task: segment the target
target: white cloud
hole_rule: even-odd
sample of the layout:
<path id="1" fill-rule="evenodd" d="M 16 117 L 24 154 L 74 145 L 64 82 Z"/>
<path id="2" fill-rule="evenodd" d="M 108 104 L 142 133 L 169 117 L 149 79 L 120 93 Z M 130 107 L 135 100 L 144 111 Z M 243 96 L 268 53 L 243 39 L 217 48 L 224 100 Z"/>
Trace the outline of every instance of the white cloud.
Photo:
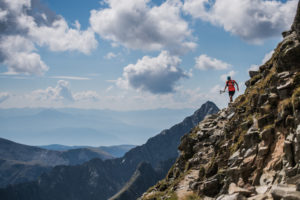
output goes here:
<path id="1" fill-rule="evenodd" d="M 209 0 L 184 0 L 183 11 L 191 15 L 195 18 L 207 19 L 211 17 L 207 11 L 206 7 L 208 7 L 212 6 L 212 2 Z"/>
<path id="2" fill-rule="evenodd" d="M 78 21 L 75 21 L 75 29 L 69 27 L 66 21 L 63 17 L 55 15 L 53 12 L 40 5 L 38 0 L 33 1 L 29 0 L 5 0 L 1 1 L 0 19 L 1 32 L 0 37 L 0 63 L 2 63 L 8 68 L 8 72 L 22 73 L 27 74 L 34 74 L 41 75 L 45 73 L 48 69 L 47 65 L 42 60 L 37 50 L 36 46 L 46 46 L 52 51 L 78 51 L 87 54 L 97 47 L 97 40 L 95 39 L 94 32 L 90 29 L 84 30 L 80 30 L 80 25 Z"/>
<path id="3" fill-rule="evenodd" d="M 6 21 L 6 17 L 8 13 L 6 10 L 2 10 L 0 7 L 0 21 Z"/>
<path id="4" fill-rule="evenodd" d="M 216 85 L 212 88 L 211 88 L 210 92 L 213 93 L 217 94 L 220 93 L 221 89 L 223 92 L 224 87 L 222 87 L 222 86 L 218 84 Z"/>
<path id="5" fill-rule="evenodd" d="M 215 25 L 223 27 L 227 31 L 242 38 L 244 40 L 253 43 L 259 44 L 263 42 L 263 40 L 271 37 L 280 36 L 281 32 L 290 28 L 297 8 L 298 0 L 289 0 L 285 3 L 277 0 L 217 0 L 213 1 L 209 0 L 185 0 L 183 10 L 194 17 L 207 21 Z"/>
<path id="6" fill-rule="evenodd" d="M 94 31 L 99 34 L 102 38 L 113 41 L 111 43 L 119 43 L 128 48 L 147 50 L 157 50 L 166 49 L 175 53 L 182 53 L 195 48 L 196 44 L 191 41 L 191 31 L 188 26 L 188 23 L 180 17 L 181 13 L 182 4 L 180 0 L 168 0 L 159 6 L 150 7 L 148 4 L 151 0 L 107 0 L 108 8 L 97 10 L 92 10 L 90 20 L 91 25 Z"/>
<path id="7" fill-rule="evenodd" d="M 250 71 L 258 71 L 259 70 L 259 66 L 257 65 L 251 65 L 249 69 L 247 70 Z"/>
<path id="8" fill-rule="evenodd" d="M 80 30 L 81 29 L 81 25 L 78 20 L 75 20 L 75 23 L 72 25 L 77 29 L 75 30 Z"/>
<path id="9" fill-rule="evenodd" d="M 211 93 L 206 90 L 201 90 L 201 88 L 185 88 L 181 87 L 176 89 L 176 93 L 170 93 L 163 95 L 157 95 L 150 93 L 133 93 L 130 91 L 125 93 L 121 92 L 116 95 L 112 96 L 106 96 L 108 95 L 103 96 L 101 100 L 101 104 L 98 103 L 98 106 L 109 109 L 118 110 L 140 110 L 149 109 L 168 108 L 172 109 L 187 108 L 199 108 L 202 104 L 208 100 L 214 101 L 218 103 L 220 102 L 222 103 L 227 102 L 220 99 L 219 93 Z"/>
<path id="10" fill-rule="evenodd" d="M 212 69 L 219 70 L 223 70 L 228 69 L 231 65 L 227 63 L 222 61 L 215 58 L 212 58 L 204 54 L 197 57 L 195 59 L 195 68 L 202 70 Z"/>
<path id="11" fill-rule="evenodd" d="M 31 100 L 35 100 L 46 103 L 66 102 L 68 103 L 72 102 L 72 106 L 73 105 L 77 102 L 85 101 L 86 102 L 93 101 L 91 102 L 96 102 L 100 100 L 100 96 L 97 92 L 93 91 L 83 91 L 74 93 L 71 90 L 69 82 L 64 80 L 59 80 L 57 83 L 56 87 L 51 87 L 51 86 L 43 90 L 43 89 L 36 90 L 32 92 L 30 96 Z"/>
<path id="12" fill-rule="evenodd" d="M 56 20 L 49 26 L 38 26 L 35 22 L 33 17 L 29 16 L 21 16 L 19 19 L 19 23 L 21 27 L 28 30 L 28 36 L 40 46 L 47 46 L 52 51 L 78 51 L 83 53 L 88 54 L 97 47 L 97 42 L 95 38 L 94 33 L 90 28 L 84 31 L 77 29 L 81 27 L 77 20 L 76 30 L 69 27 L 66 21 L 62 18 Z"/>
<path id="13" fill-rule="evenodd" d="M 18 73 L 11 71 L 6 72 L 0 73 L 0 75 L 12 76 L 17 75 L 18 75 Z"/>
<path id="14" fill-rule="evenodd" d="M 100 96 L 97 92 L 93 91 L 85 91 L 83 92 L 79 92 L 74 94 L 74 99 L 77 101 L 94 101 L 96 102 L 100 100 Z"/>
<path id="15" fill-rule="evenodd" d="M 112 86 L 109 86 L 108 89 L 107 87 L 105 91 L 108 92 L 112 91 L 114 88 L 113 84 Z"/>
<path id="16" fill-rule="evenodd" d="M 228 72 L 228 73 L 221 75 L 220 79 L 225 82 L 226 80 L 227 82 L 227 77 L 230 76 L 232 80 L 233 78 L 234 80 L 234 76 L 238 73 L 236 71 L 232 70 Z"/>
<path id="17" fill-rule="evenodd" d="M 71 91 L 69 86 L 69 82 L 63 80 L 59 80 L 57 83 L 56 87 L 48 87 L 47 89 L 43 90 L 36 90 L 32 92 L 33 97 L 37 99 L 37 100 L 46 101 L 44 100 L 57 101 L 66 100 L 70 101 L 74 101 L 74 99 Z"/>
<path id="18" fill-rule="evenodd" d="M 112 52 L 110 52 L 106 54 L 105 57 L 107 59 L 112 59 L 118 56 L 114 53 Z"/>
<path id="19" fill-rule="evenodd" d="M 2 56 L 4 57 L 3 63 L 7 66 L 9 74 L 10 73 L 18 73 L 33 74 L 42 75 L 46 70 L 47 72 L 48 68 L 46 64 L 42 61 L 40 57 L 37 53 L 33 52 L 35 49 L 34 45 L 31 41 L 26 38 L 19 36 L 6 36 L 1 38 L 0 43 L 0 51 L 2 52 Z"/>
<path id="20" fill-rule="evenodd" d="M 144 56 L 142 59 L 138 60 L 136 64 L 130 64 L 124 68 L 123 77 L 118 79 L 117 85 L 124 88 L 128 88 L 131 87 L 135 89 L 146 91 L 150 92 L 154 94 L 162 94 L 169 93 L 173 92 L 176 84 L 180 79 L 188 77 L 187 73 L 178 67 L 181 61 L 177 56 L 171 56 L 167 51 L 162 51 L 158 57 L 153 57 Z"/>
<path id="21" fill-rule="evenodd" d="M 21 12 L 24 7 L 30 7 L 31 5 L 31 0 L 4 0 L 4 1 L 12 11 L 17 12 Z"/>
<path id="22" fill-rule="evenodd" d="M 44 107 L 63 108 L 67 107 L 89 109 L 100 109 L 123 110 L 139 110 L 165 108 L 175 109 L 186 108 L 199 108 L 202 104 L 208 100 L 215 102 L 220 107 L 226 106 L 228 99 L 228 95 L 220 95 L 218 91 L 214 91 L 208 88 L 203 89 L 199 88 L 191 88 L 177 87 L 176 92 L 163 95 L 158 95 L 150 93 L 140 93 L 133 90 L 121 90 L 116 87 L 111 91 L 108 92 L 103 90 L 102 92 L 88 91 L 72 92 L 73 101 L 66 100 L 57 88 L 62 87 L 59 85 L 55 87 L 48 87 L 47 89 L 34 91 L 28 94 L 24 94 L 12 95 L 9 100 L 0 105 L 1 108 Z"/>
<path id="23" fill-rule="evenodd" d="M 0 104 L 5 101 L 10 97 L 10 94 L 5 92 L 0 92 Z"/>
<path id="24" fill-rule="evenodd" d="M 63 79 L 74 80 L 91 80 L 91 78 L 85 77 L 71 76 L 53 76 L 49 78 L 59 79 Z"/>

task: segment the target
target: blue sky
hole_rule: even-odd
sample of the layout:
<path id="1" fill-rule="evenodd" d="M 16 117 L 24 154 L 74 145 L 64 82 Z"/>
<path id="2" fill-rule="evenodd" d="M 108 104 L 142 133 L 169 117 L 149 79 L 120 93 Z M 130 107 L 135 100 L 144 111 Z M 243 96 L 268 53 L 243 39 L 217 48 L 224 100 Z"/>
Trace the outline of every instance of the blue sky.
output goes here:
<path id="1" fill-rule="evenodd" d="M 260 0 L 171 0 L 166 1 L 156 0 L 108 0 L 104 1 L 94 0 L 85 1 L 81 0 L 0 0 L 0 23 L 2 28 L 0 38 L 0 108 L 31 107 L 67 107 L 124 110 L 135 110 L 165 108 L 177 109 L 184 108 L 197 108 L 208 100 L 214 101 L 220 107 L 226 106 L 228 99 L 226 94 L 220 95 L 219 90 L 224 87 L 224 79 L 229 73 L 239 83 L 243 92 L 244 83 L 248 78 L 248 71 L 250 67 L 254 69 L 271 56 L 273 50 L 281 39 L 281 32 L 289 29 L 296 10 L 297 0 L 282 1 Z"/>

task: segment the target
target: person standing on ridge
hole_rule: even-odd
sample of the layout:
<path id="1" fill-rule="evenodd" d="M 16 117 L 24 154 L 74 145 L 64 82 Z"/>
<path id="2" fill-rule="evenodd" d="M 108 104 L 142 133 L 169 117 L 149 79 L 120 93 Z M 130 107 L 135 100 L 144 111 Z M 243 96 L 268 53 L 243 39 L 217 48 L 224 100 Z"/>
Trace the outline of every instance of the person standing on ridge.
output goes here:
<path id="1" fill-rule="evenodd" d="M 233 97 L 235 93 L 235 83 L 237 87 L 238 92 L 239 91 L 239 87 L 236 81 L 235 80 L 231 80 L 231 78 L 229 75 L 227 78 L 226 84 L 224 90 L 225 93 L 227 86 L 228 88 L 228 89 L 230 100 L 230 104 L 233 100 Z"/>

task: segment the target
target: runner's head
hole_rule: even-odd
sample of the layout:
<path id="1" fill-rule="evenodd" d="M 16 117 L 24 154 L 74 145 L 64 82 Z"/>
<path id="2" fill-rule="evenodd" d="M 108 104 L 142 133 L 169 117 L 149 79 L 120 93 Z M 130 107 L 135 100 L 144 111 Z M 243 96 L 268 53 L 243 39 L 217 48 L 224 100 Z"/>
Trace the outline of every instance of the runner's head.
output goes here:
<path id="1" fill-rule="evenodd" d="M 228 81 L 232 79 L 231 78 L 229 75 L 227 78 Z"/>

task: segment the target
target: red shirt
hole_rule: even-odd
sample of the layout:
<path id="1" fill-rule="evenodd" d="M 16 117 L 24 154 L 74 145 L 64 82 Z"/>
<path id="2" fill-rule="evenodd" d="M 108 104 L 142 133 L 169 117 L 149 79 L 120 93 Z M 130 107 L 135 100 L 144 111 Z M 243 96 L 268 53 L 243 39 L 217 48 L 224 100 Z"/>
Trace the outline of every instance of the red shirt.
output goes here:
<path id="1" fill-rule="evenodd" d="M 235 80 L 230 80 L 226 82 L 226 84 L 228 87 L 228 91 L 235 91 L 235 86 L 234 88 Z"/>

